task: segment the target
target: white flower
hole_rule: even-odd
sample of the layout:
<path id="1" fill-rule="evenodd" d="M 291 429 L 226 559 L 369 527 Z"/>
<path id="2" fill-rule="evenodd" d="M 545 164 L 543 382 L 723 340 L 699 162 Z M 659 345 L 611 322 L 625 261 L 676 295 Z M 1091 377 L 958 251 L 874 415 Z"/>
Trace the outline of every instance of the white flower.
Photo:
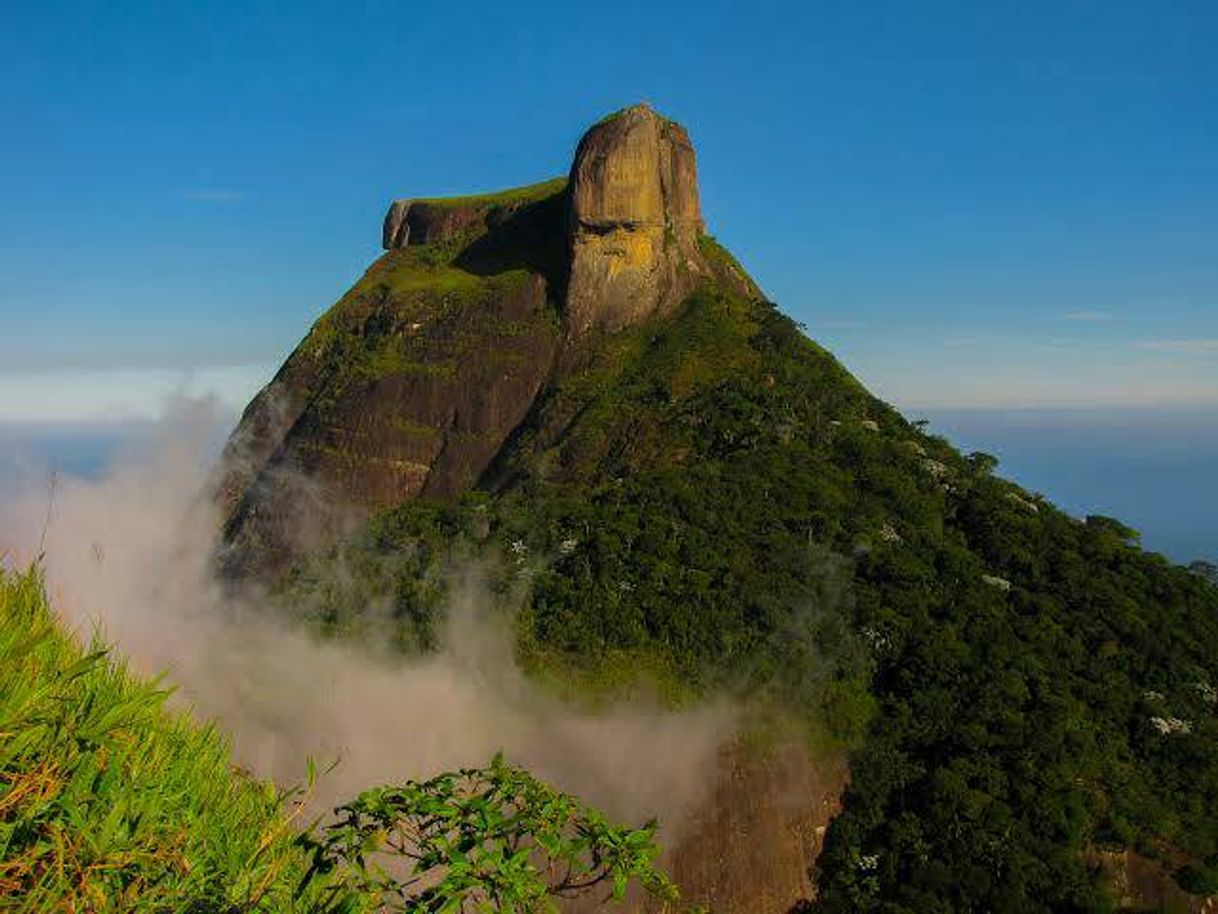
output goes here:
<path id="1" fill-rule="evenodd" d="M 1192 732 L 1192 722 L 1173 717 L 1156 717 L 1149 718 L 1151 723 L 1161 735 L 1187 734 Z"/>
<path id="2" fill-rule="evenodd" d="M 1024 509 L 1034 513 L 1039 513 L 1039 507 L 1034 503 L 1024 498 L 1016 492 L 1009 492 L 1006 497 L 1011 501 L 1015 503 Z"/>
<path id="3" fill-rule="evenodd" d="M 950 471 L 949 467 L 945 464 L 931 458 L 923 458 L 920 462 L 923 469 L 932 476 L 936 478 L 940 478 L 947 475 Z"/>
<path id="4" fill-rule="evenodd" d="M 982 575 L 982 581 L 989 585 L 997 588 L 1005 592 L 1010 590 L 1012 585 L 1009 580 L 993 575 Z"/>
<path id="5" fill-rule="evenodd" d="M 862 635 L 872 649 L 876 651 L 881 651 L 887 649 L 891 643 L 891 639 L 873 627 L 867 626 L 862 631 Z"/>

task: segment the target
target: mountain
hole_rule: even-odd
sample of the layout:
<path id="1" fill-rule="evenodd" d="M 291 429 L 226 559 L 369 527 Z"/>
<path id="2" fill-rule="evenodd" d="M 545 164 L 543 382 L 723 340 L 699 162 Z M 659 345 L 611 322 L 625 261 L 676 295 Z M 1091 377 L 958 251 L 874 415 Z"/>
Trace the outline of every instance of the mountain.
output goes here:
<path id="1" fill-rule="evenodd" d="M 570 177 L 484 196 L 394 201 L 384 221 L 383 244 L 390 251 L 315 326 L 270 384 L 249 406 L 223 460 L 227 473 L 220 490 L 229 516 L 227 536 L 243 562 L 253 550 L 272 560 L 298 544 L 302 529 L 326 538 L 352 509 L 363 515 L 418 495 L 452 496 L 474 488 L 537 401 L 542 390 L 588 350 L 587 342 L 659 315 L 670 315 L 703 283 L 755 296 L 753 284 L 703 235 L 693 149 L 683 128 L 638 105 L 603 121 L 588 132 L 578 149 Z"/>
<path id="2" fill-rule="evenodd" d="M 533 675 L 579 700 L 647 690 L 677 704 L 727 692 L 750 709 L 752 729 L 725 754 L 719 790 L 673 858 L 687 896 L 726 911 L 1020 911 L 1201 910 L 1218 887 L 1218 587 L 1138 546 L 1136 532 L 1110 517 L 1075 518 L 997 475 L 993 456 L 962 453 L 877 399 L 776 307 L 702 226 L 693 149 L 683 128 L 640 105 L 594 124 L 580 143 L 568 178 L 480 197 L 395 201 L 384 222 L 385 256 L 320 320 L 244 415 L 224 454 L 218 495 L 227 515 L 219 561 L 230 578 L 262 581 L 319 632 L 387 639 L 405 651 L 429 651 L 445 609 L 447 570 L 474 559 L 496 568 L 493 591 L 514 618 L 519 659 Z M 371 604 L 391 606 L 390 620 L 365 614 Z"/>

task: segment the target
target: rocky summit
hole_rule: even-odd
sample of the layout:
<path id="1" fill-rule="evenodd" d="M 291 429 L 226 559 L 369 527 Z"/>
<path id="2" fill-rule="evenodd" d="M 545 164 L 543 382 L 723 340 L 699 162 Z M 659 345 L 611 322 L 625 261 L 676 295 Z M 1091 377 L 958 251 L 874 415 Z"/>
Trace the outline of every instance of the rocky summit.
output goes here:
<path id="1" fill-rule="evenodd" d="M 593 126 L 579 144 L 570 178 L 570 270 L 563 317 L 570 333 L 582 333 L 592 328 L 618 330 L 657 312 L 672 311 L 710 272 L 697 244 L 703 230 L 694 151 L 685 129 L 641 104 Z"/>
<path id="2" fill-rule="evenodd" d="M 417 495 L 453 495 L 476 486 L 554 373 L 580 350 L 587 335 L 616 331 L 677 308 L 699 284 L 720 283 L 752 296 L 759 293 L 741 269 L 709 249 L 700 210 L 694 149 L 684 128 L 642 104 L 607 117 L 588 130 L 577 146 L 570 176 L 483 196 L 395 199 L 385 217 L 381 241 L 387 252 L 346 296 L 325 314 L 245 413 L 224 454 L 220 498 L 226 517 L 227 564 L 231 571 L 252 562 L 273 564 L 325 542 L 369 514 Z"/>

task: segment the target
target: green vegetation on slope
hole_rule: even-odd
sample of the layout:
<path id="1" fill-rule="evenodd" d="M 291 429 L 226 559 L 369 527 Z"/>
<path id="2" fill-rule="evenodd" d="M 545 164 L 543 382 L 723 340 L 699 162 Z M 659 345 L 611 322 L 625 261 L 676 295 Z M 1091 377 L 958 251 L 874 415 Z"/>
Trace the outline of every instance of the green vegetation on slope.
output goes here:
<path id="1" fill-rule="evenodd" d="M 1077 521 L 984 471 L 984 460 L 951 463 L 942 540 L 887 545 L 860 557 L 856 572 L 857 622 L 877 645 L 878 667 L 874 687 L 881 712 L 855 759 L 845 813 L 832 825 L 822 861 L 824 910 L 923 911 L 927 910 L 1108 911 L 1116 902 L 1097 869 L 1084 863 L 1095 851 L 1133 849 L 1162 863 L 1191 892 L 1218 892 L 1218 693 L 1218 591 L 1167 561 L 1138 549 L 1128 529 L 1104 517 Z"/>
<path id="2" fill-rule="evenodd" d="M 556 324 L 556 316 L 544 314 L 521 326 L 502 327 L 493 306 L 504 297 L 522 294 L 532 274 L 524 265 L 507 265 L 493 273 L 480 273 L 457 259 L 465 248 L 460 242 L 407 247 L 385 253 L 344 297 L 314 324 L 300 351 L 325 365 L 325 379 L 331 390 L 343 387 L 345 377 L 361 383 L 398 374 L 433 373 L 451 376 L 454 362 L 489 337 L 516 336 Z M 452 329 L 438 340 L 434 334 L 418 334 L 420 328 L 438 323 Z"/>
<path id="3" fill-rule="evenodd" d="M 295 831 L 274 788 L 233 770 L 226 740 L 212 727 L 200 727 L 164 707 L 167 692 L 132 676 L 95 642 L 86 650 L 61 630 L 48 609 L 39 572 L 13 573 L 0 569 L 0 909 L 16 912 L 229 912 L 320 910 L 310 892 L 297 899 L 294 893 L 309 864 L 307 855 L 294 845 Z"/>
<path id="4" fill-rule="evenodd" d="M 564 190 L 568 180 L 566 176 L 560 176 L 531 184 L 488 193 L 428 198 L 411 198 L 413 202 L 423 203 L 442 208 L 477 207 L 484 206 L 488 208 L 539 201 L 555 195 Z"/>
<path id="5" fill-rule="evenodd" d="M 429 206 L 486 205 L 486 216 L 452 237 L 422 245 L 414 245 L 385 252 L 332 308 L 322 315 L 276 377 L 275 396 L 286 393 L 295 410 L 311 401 L 323 421 L 339 421 L 338 406 L 366 395 L 380 384 L 422 379 L 447 387 L 456 396 L 457 365 L 537 361 L 559 331 L 556 297 L 564 280 L 564 251 L 558 226 L 565 220 L 565 178 L 495 194 L 425 201 Z M 267 407 L 273 414 L 285 405 L 276 401 Z M 512 320 L 504 316 L 505 310 L 517 312 Z"/>
<path id="6" fill-rule="evenodd" d="M 620 683 L 622 666 L 643 664 L 676 701 L 722 689 L 799 709 L 814 740 L 852 747 L 852 784 L 818 866 L 825 911 L 1107 911 L 1119 905 L 1096 861 L 1107 851 L 1136 848 L 1193 892 L 1218 891 L 1218 591 L 1203 579 L 1139 549 L 1130 532 L 1111 519 L 1074 520 L 1031 493 L 992 475 L 993 458 L 960 454 L 875 399 L 771 305 L 707 288 L 676 315 L 589 342 L 558 371 L 476 492 L 454 502 L 413 501 L 381 516 L 337 551 L 366 570 L 359 599 L 328 584 L 324 561 L 296 570 L 293 593 L 330 589 L 312 610 L 320 624 L 343 631 L 361 627 L 358 608 L 372 591 L 391 597 L 403 646 L 431 644 L 443 605 L 443 566 L 454 556 L 497 556 L 506 603 L 519 611 L 519 654 L 538 674 L 600 685 Z"/>
<path id="7" fill-rule="evenodd" d="M 674 904 L 680 897 L 674 884 L 654 865 L 659 852 L 654 840 L 655 822 L 635 830 L 613 825 L 601 814 L 496 757 L 488 767 L 443 774 L 427 781 L 365 791 L 356 800 L 339 808 L 322 837 L 305 842 L 314 853 L 314 872 L 340 870 L 343 878 L 334 882 L 332 892 L 376 897 L 379 910 L 401 912 L 555 912 L 555 899 L 576 897 L 596 891 L 615 901 L 623 901 L 628 887 L 635 882 L 651 897 Z M 381 846 L 411 869 L 410 879 L 369 859 L 369 848 Z"/>

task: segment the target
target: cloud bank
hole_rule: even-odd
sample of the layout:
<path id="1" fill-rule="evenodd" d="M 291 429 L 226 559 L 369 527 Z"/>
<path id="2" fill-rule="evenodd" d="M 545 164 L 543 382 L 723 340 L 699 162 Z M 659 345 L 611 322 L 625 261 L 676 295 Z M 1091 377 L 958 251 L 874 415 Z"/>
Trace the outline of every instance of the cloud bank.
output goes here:
<path id="1" fill-rule="evenodd" d="M 714 787 L 717 753 L 734 732 L 735 710 L 722 702 L 678 713 L 632 704 L 593 714 L 570 707 L 537 689 L 513 664 L 511 631 L 489 614 L 480 575 L 474 568 L 456 578 L 442 650 L 412 663 L 347 644 L 319 641 L 279 620 L 254 603 L 229 601 L 211 575 L 209 559 L 217 518 L 203 492 L 220 414 L 214 401 L 182 401 L 98 479 L 58 478 L 49 515 L 47 479 L 34 472 L 0 503 L 0 550 L 23 562 L 44 546 L 48 584 L 56 610 L 83 633 L 97 625 L 139 672 L 166 671 L 180 701 L 202 718 L 215 718 L 232 737 L 238 762 L 258 774 L 289 783 L 301 779 L 307 756 L 341 761 L 320 788 L 325 802 L 345 799 L 364 787 L 485 763 L 498 750 L 560 786 L 606 808 L 612 815 L 637 822 L 656 815 L 673 827 Z"/>

